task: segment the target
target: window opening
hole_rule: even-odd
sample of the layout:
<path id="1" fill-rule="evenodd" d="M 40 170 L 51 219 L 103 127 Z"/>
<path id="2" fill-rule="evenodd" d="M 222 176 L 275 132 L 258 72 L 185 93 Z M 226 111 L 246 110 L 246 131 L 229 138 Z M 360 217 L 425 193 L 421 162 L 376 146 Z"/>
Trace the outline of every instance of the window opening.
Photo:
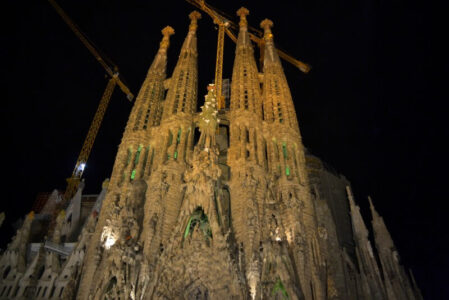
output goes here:
<path id="1" fill-rule="evenodd" d="M 279 277 L 273 287 L 272 294 L 276 299 L 278 297 L 275 297 L 278 292 L 280 292 L 282 296 L 282 299 L 289 299 L 289 297 L 285 287 L 282 282 L 280 278 Z"/>
<path id="2" fill-rule="evenodd" d="M 128 148 L 127 157 L 125 164 L 125 168 L 128 166 L 131 160 L 132 154 L 132 149 L 130 148 Z"/>
<path id="3" fill-rule="evenodd" d="M 197 207 L 197 208 L 192 214 L 189 219 L 188 223 L 185 229 L 183 237 L 184 241 L 189 235 L 192 235 L 196 225 L 197 226 L 198 226 L 199 231 L 202 232 L 203 236 L 208 243 L 210 238 L 212 238 L 212 232 L 208 219 L 207 215 L 206 215 L 201 207 Z"/>
<path id="4" fill-rule="evenodd" d="M 149 152 L 150 150 L 150 146 L 149 146 L 147 147 L 146 147 L 144 156 L 143 160 L 142 167 L 141 177 L 143 177 L 148 159 Z"/>
<path id="5" fill-rule="evenodd" d="M 143 146 L 141 145 L 139 145 L 138 150 L 137 150 L 134 162 L 134 167 L 138 164 L 140 156 Z"/>
<path id="6" fill-rule="evenodd" d="M 63 287 L 61 287 L 59 295 L 59 297 L 61 297 L 64 289 L 64 285 Z"/>
<path id="7" fill-rule="evenodd" d="M 288 159 L 288 155 L 286 143 L 284 141 L 282 145 L 283 155 L 285 159 Z"/>

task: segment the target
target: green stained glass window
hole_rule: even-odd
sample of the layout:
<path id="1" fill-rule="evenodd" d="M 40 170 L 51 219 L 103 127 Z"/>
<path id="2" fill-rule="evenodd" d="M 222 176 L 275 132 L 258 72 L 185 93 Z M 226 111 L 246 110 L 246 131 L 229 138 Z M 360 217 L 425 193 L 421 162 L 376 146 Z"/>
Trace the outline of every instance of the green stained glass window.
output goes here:
<path id="1" fill-rule="evenodd" d="M 287 149 L 285 141 L 282 145 L 283 154 L 285 159 L 288 159 L 288 156 Z"/>
<path id="2" fill-rule="evenodd" d="M 143 169 L 147 168 L 146 167 L 147 162 L 150 149 L 150 146 L 146 147 L 146 149 L 143 161 Z"/>
<path id="3" fill-rule="evenodd" d="M 191 224 L 192 220 L 192 217 L 190 217 L 190 218 L 187 225 L 185 230 L 184 237 L 185 238 L 187 237 L 190 231 Z"/>
<path id="4" fill-rule="evenodd" d="M 287 166 L 285 170 L 286 175 L 289 176 L 290 176 L 290 168 Z"/>
<path id="5" fill-rule="evenodd" d="M 134 169 L 131 174 L 131 177 L 130 177 L 132 181 L 135 177 L 136 175 L 136 169 Z"/>
<path id="6" fill-rule="evenodd" d="M 173 158 L 174 156 L 174 159 L 177 159 L 178 155 L 178 151 L 175 151 L 174 154 Z"/>
<path id="7" fill-rule="evenodd" d="M 137 150 L 134 162 L 134 166 L 136 166 L 138 164 L 142 148 L 143 148 L 142 145 L 139 145 L 138 150 Z"/>
<path id="8" fill-rule="evenodd" d="M 282 295 L 284 300 L 285 299 L 289 299 L 289 296 L 287 291 L 280 278 L 278 278 L 278 279 L 274 286 L 273 285 L 272 296 L 275 296 L 279 291 Z"/>
<path id="9" fill-rule="evenodd" d="M 177 143 L 181 142 L 180 141 L 182 129 L 180 127 L 177 134 Z"/>

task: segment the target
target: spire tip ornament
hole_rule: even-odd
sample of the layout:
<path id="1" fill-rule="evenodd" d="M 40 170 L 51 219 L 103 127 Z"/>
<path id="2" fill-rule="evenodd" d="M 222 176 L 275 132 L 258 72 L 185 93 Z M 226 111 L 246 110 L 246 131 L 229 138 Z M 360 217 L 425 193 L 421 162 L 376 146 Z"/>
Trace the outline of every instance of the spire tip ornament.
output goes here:
<path id="1" fill-rule="evenodd" d="M 174 34 L 175 32 L 175 31 L 171 26 L 168 26 L 164 27 L 161 31 L 164 37 L 166 36 L 168 37 Z"/>
<path id="2" fill-rule="evenodd" d="M 260 24 L 260 27 L 264 29 L 264 38 L 267 42 L 267 40 L 271 40 L 273 39 L 273 35 L 271 31 L 271 27 L 273 27 L 273 23 L 272 21 L 268 19 L 264 19 Z"/>
<path id="3" fill-rule="evenodd" d="M 260 23 L 260 27 L 266 30 L 270 30 L 273 26 L 273 22 L 269 19 L 265 19 Z"/>
<path id="4" fill-rule="evenodd" d="M 193 11 L 189 14 L 189 17 L 191 21 L 189 28 L 189 31 L 196 31 L 197 27 L 198 27 L 197 22 L 198 19 L 201 19 L 201 15 L 197 10 Z"/>
<path id="5" fill-rule="evenodd" d="M 163 49 L 167 49 L 169 46 L 169 40 L 170 36 L 174 34 L 175 33 L 174 29 L 171 26 L 167 26 L 161 30 L 162 34 L 163 34 L 163 38 L 160 44 L 160 48 Z"/>
<path id="6" fill-rule="evenodd" d="M 243 7 L 241 7 L 238 11 L 237 9 L 237 14 L 240 18 L 239 26 L 243 27 L 248 25 L 246 18 L 247 15 L 249 15 L 249 10 L 247 8 Z"/>

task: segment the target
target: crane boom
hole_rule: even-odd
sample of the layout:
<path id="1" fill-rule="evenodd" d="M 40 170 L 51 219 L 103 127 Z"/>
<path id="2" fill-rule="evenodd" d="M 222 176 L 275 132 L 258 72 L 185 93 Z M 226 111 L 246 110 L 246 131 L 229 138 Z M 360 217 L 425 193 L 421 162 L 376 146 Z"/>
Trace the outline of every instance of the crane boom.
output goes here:
<path id="1" fill-rule="evenodd" d="M 106 63 L 97 50 L 80 31 L 77 26 L 64 11 L 54 0 L 48 0 L 49 2 L 69 27 L 96 59 L 103 67 L 107 73 L 111 78 L 115 76 L 113 75 L 119 72 L 116 66 L 112 68 Z M 127 98 L 131 101 L 135 96 L 130 92 L 129 88 L 125 85 L 119 77 L 117 77 L 116 81 L 122 91 L 126 94 Z"/>
<path id="2" fill-rule="evenodd" d="M 116 85 L 118 85 L 130 101 L 135 97 L 130 91 L 119 75 L 117 66 L 111 62 L 108 64 L 99 52 L 64 11 L 54 0 L 48 0 L 49 2 L 64 21 L 83 44 L 101 65 L 105 70 L 107 74 L 110 78 L 102 97 L 92 122 L 90 126 L 85 140 L 72 173 L 71 177 L 67 179 L 67 187 L 64 196 L 64 202 L 61 207 L 76 193 L 89 156 L 109 102 Z"/>
<path id="3" fill-rule="evenodd" d="M 214 21 L 217 19 L 225 19 L 219 12 L 203 0 L 185 0 L 189 3 L 195 6 L 203 11 L 209 15 Z M 302 72 L 307 74 L 311 68 L 308 64 L 301 62 L 285 52 L 277 49 L 279 57 L 290 63 L 300 69 Z M 255 27 L 247 26 L 251 31 L 248 32 L 251 40 L 255 42 L 261 50 L 264 48 L 263 34 L 260 30 L 253 28 Z M 229 28 L 226 28 L 225 32 L 234 42 L 238 41 L 235 35 Z M 227 20 L 230 28 L 234 29 L 238 29 L 238 25 L 230 20 Z M 263 51 L 261 52 L 261 58 L 263 55 Z"/>

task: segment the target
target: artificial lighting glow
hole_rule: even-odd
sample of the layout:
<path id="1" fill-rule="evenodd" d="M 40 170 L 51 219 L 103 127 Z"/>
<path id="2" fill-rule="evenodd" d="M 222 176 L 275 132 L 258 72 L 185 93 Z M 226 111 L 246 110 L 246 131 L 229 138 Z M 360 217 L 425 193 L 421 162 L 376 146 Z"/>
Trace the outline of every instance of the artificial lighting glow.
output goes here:
<path id="1" fill-rule="evenodd" d="M 256 290 L 258 282 L 258 274 L 257 265 L 254 261 L 251 265 L 249 273 L 247 274 L 247 278 L 250 289 L 250 295 L 252 299 L 255 299 L 256 294 Z"/>
<path id="2" fill-rule="evenodd" d="M 108 249 L 114 245 L 116 240 L 114 239 L 116 238 L 111 237 L 107 237 L 104 244 L 105 248 Z"/>
<path id="3" fill-rule="evenodd" d="M 286 234 L 287 240 L 290 245 L 292 242 L 292 233 L 289 231 L 287 231 Z"/>
<path id="4" fill-rule="evenodd" d="M 87 163 L 82 163 L 79 165 L 79 169 L 80 171 L 84 171 L 86 164 Z"/>
<path id="5" fill-rule="evenodd" d="M 110 249 L 115 243 L 117 239 L 111 228 L 107 226 L 105 226 L 102 233 L 101 237 L 101 241 L 102 241 L 105 248 L 106 249 Z"/>

